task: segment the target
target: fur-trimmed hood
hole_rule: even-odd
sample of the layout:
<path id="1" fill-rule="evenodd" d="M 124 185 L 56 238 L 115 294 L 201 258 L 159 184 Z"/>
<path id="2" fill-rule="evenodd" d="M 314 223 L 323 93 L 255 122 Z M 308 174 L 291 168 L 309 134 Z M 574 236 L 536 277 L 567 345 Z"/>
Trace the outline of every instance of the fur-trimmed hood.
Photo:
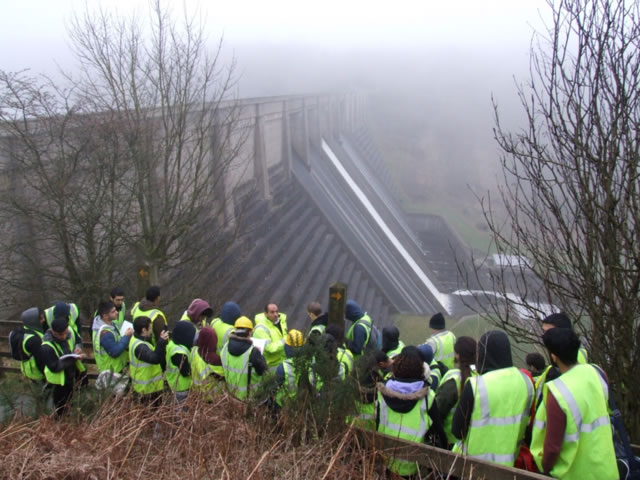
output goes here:
<path id="1" fill-rule="evenodd" d="M 429 387 L 427 382 L 421 381 L 416 382 L 412 380 L 406 381 L 395 379 L 391 379 L 386 382 L 377 384 L 377 388 L 387 405 L 393 410 L 399 413 L 407 413 L 412 410 L 417 402 L 425 398 L 429 392 Z M 407 387 L 404 392 L 398 390 L 393 388 L 394 384 L 403 384 Z M 411 388 L 415 385 L 420 387 L 418 388 Z M 416 385 L 417 383 L 421 383 L 421 385 Z"/>

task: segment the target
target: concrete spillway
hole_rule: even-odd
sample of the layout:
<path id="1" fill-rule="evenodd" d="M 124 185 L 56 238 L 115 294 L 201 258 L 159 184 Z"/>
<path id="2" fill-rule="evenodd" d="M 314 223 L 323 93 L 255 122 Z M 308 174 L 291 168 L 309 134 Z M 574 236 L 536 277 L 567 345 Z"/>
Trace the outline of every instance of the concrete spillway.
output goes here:
<path id="1" fill-rule="evenodd" d="M 301 162 L 293 161 L 292 169 L 295 176 L 323 212 L 340 237 L 397 310 L 429 314 L 438 311 L 450 312 L 449 297 L 439 291 L 426 273 L 417 249 L 409 247 L 406 240 L 411 240 L 411 233 L 396 209 L 385 195 L 380 185 L 372 185 L 370 181 L 372 177 L 365 173 L 357 179 L 349 173 L 347 165 L 360 167 L 346 151 L 355 152 L 346 138 L 341 140 L 345 148 L 338 147 L 334 149 L 326 139 L 322 139 L 321 150 L 313 150 L 312 166 L 310 170 Z M 370 199 L 366 192 L 373 193 L 376 198 Z"/>

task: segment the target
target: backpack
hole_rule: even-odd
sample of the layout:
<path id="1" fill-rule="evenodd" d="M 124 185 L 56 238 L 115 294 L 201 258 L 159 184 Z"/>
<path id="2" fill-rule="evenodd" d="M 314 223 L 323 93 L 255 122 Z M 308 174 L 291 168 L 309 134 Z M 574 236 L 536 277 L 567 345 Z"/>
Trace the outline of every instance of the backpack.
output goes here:
<path id="1" fill-rule="evenodd" d="M 20 328 L 21 329 L 15 329 L 10 332 L 8 338 L 11 356 L 14 360 L 21 361 L 26 360 L 22 357 L 24 357 L 24 353 L 22 350 L 22 345 L 24 337 L 24 329 Z"/>
<path id="2" fill-rule="evenodd" d="M 374 352 L 382 349 L 382 336 L 379 330 L 376 326 L 372 324 L 370 333 L 368 341 L 365 347 L 365 351 Z"/>
<path id="3" fill-rule="evenodd" d="M 622 414 L 616 405 L 611 392 L 609 392 L 609 397 L 608 404 L 609 406 L 614 448 L 619 474 L 620 480 L 640 480 L 640 458 L 636 457 L 632 449 L 622 418 Z M 606 380 L 604 375 L 600 368 L 594 365 L 599 374 Z"/>

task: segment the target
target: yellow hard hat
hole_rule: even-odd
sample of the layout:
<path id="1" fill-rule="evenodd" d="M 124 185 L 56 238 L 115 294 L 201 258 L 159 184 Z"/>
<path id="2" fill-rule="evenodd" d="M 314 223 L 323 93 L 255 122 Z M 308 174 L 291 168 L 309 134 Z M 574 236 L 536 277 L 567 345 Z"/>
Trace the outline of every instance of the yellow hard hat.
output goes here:
<path id="1" fill-rule="evenodd" d="M 303 346 L 305 342 L 304 336 L 299 330 L 293 329 L 288 332 L 285 338 L 286 345 L 294 347 L 299 347 Z"/>
<path id="2" fill-rule="evenodd" d="M 253 324 L 251 320 L 247 317 L 245 316 L 240 316 L 235 322 L 234 327 L 236 328 L 253 329 Z"/>

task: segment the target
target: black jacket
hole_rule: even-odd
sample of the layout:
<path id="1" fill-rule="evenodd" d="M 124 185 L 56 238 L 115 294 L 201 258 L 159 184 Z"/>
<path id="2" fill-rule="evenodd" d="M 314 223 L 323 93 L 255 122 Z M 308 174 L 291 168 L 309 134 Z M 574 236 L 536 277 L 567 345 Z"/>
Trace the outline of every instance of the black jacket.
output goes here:
<path id="1" fill-rule="evenodd" d="M 478 358 L 477 367 L 479 373 L 482 374 L 492 371 L 513 366 L 510 345 L 507 335 L 501 331 L 494 330 L 486 333 L 480 338 L 477 348 L 477 354 Z M 463 389 L 459 404 L 455 411 L 452 423 L 452 432 L 455 437 L 459 439 L 465 438 L 467 434 L 471 420 L 474 404 L 474 396 L 472 387 L 470 382 L 467 382 Z"/>
<path id="2" fill-rule="evenodd" d="M 165 358 L 167 341 L 166 341 L 161 338 L 158 341 L 154 350 L 150 348 L 145 344 L 139 344 L 134 351 L 134 356 L 143 362 L 151 364 L 160 364 L 164 371 L 166 359 Z M 151 339 L 135 335 L 137 339 L 148 342 Z"/>
<path id="3" fill-rule="evenodd" d="M 236 356 L 239 356 L 245 353 L 252 345 L 251 338 L 239 336 L 233 333 L 229 335 L 228 348 L 229 354 Z M 257 348 L 254 348 L 251 353 L 249 359 L 251 365 L 258 375 L 263 375 L 268 369 L 267 364 L 263 356 Z"/>
<path id="4" fill-rule="evenodd" d="M 65 386 L 73 385 L 76 374 L 75 358 L 68 358 L 61 361 L 60 356 L 72 353 L 67 340 L 61 341 L 57 340 L 52 334 L 49 329 L 45 334 L 42 340 L 43 344 L 40 347 L 40 352 L 41 360 L 52 372 L 56 373 L 61 371 L 65 371 Z M 49 345 L 44 344 L 44 342 L 49 342 L 57 346 L 62 353 L 60 354 Z M 69 329 L 68 338 L 73 334 Z"/>

